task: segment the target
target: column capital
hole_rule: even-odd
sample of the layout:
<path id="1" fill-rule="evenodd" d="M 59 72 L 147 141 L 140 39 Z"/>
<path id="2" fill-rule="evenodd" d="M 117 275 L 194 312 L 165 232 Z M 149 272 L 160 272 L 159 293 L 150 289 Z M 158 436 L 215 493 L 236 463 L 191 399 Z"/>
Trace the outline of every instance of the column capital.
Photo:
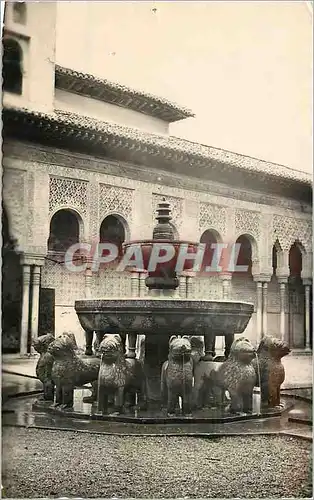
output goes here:
<path id="1" fill-rule="evenodd" d="M 267 283 L 271 281 L 271 275 L 261 274 L 255 274 L 257 275 L 253 275 L 253 280 L 256 282 L 260 282 Z"/>
<path id="2" fill-rule="evenodd" d="M 180 276 L 189 278 L 193 278 L 196 277 L 197 273 L 191 269 L 191 270 L 189 269 L 187 270 L 183 270 L 180 274 Z"/>
<path id="3" fill-rule="evenodd" d="M 302 278 L 303 285 L 306 286 L 311 286 L 312 284 L 312 278 Z"/>
<path id="4" fill-rule="evenodd" d="M 222 281 L 231 281 L 232 279 L 232 273 L 220 273 L 219 276 Z"/>
<path id="5" fill-rule="evenodd" d="M 44 265 L 45 263 L 45 257 L 47 256 L 40 254 L 35 254 L 23 253 L 21 257 L 21 264 L 24 265 L 35 265 L 40 267 Z"/>
<path id="6" fill-rule="evenodd" d="M 289 276 L 282 276 L 278 275 L 280 276 L 277 275 L 277 279 L 279 284 L 287 284 L 289 279 Z"/>

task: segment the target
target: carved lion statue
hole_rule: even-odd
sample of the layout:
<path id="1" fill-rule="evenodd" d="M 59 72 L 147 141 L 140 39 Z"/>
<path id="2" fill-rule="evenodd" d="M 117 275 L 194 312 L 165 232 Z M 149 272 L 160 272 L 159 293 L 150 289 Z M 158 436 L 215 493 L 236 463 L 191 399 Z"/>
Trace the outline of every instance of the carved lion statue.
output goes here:
<path id="1" fill-rule="evenodd" d="M 52 334 L 48 334 L 40 336 L 34 340 L 32 344 L 34 348 L 40 355 L 36 367 L 36 375 L 38 379 L 42 382 L 44 391 L 43 398 L 39 398 L 39 400 L 50 401 L 54 402 L 54 384 L 52 380 L 52 368 L 54 360 L 52 356 L 48 351 L 48 347 L 55 339 Z"/>
<path id="2" fill-rule="evenodd" d="M 108 413 L 110 398 L 114 397 L 116 413 L 123 413 L 127 396 L 131 399 L 130 404 L 134 406 L 136 401 L 136 394 L 138 397 L 138 405 L 145 403 L 145 380 L 142 365 L 137 359 L 129 359 L 125 358 L 123 341 L 119 334 L 106 334 L 100 344 L 99 349 L 101 356 L 101 361 L 98 380 L 98 392 L 99 396 L 98 403 L 98 410 L 104 414 Z"/>
<path id="3" fill-rule="evenodd" d="M 229 358 L 221 364 L 217 370 L 212 370 L 210 376 L 210 381 L 213 386 L 221 390 L 221 398 L 224 398 L 225 391 L 228 391 L 231 400 L 230 407 L 231 413 L 237 413 L 241 412 L 248 413 L 252 413 L 253 397 L 253 391 L 256 384 L 256 373 L 252 361 L 255 356 L 255 350 L 249 340 L 242 336 L 234 341 L 231 347 Z"/>
<path id="4" fill-rule="evenodd" d="M 257 377 L 260 374 L 261 384 L 261 401 L 262 405 L 271 408 L 280 406 L 280 388 L 285 379 L 285 369 L 280 359 L 291 352 L 287 343 L 274 337 L 265 336 L 261 341 L 257 350 L 258 360 L 253 360 L 253 365 L 255 369 Z M 259 385 L 258 377 L 257 379 L 257 384 Z"/>
<path id="5" fill-rule="evenodd" d="M 169 341 L 169 353 L 168 360 L 163 363 L 161 375 L 161 389 L 162 401 L 167 403 L 167 411 L 169 416 L 174 415 L 179 404 L 179 397 L 182 397 L 182 413 L 186 416 L 190 416 L 192 408 L 192 395 L 193 373 L 193 361 L 191 357 L 191 343 L 189 338 L 185 336 L 181 337 L 172 336 Z"/>
<path id="6" fill-rule="evenodd" d="M 52 378 L 56 385 L 56 405 L 60 405 L 61 409 L 71 409 L 73 405 L 74 389 L 88 383 L 92 383 L 94 392 L 98 393 L 96 388 L 100 363 L 100 358 L 83 358 L 79 356 L 73 342 L 73 339 L 66 334 L 62 334 L 51 343 L 48 348 L 48 353 L 53 357 Z"/>

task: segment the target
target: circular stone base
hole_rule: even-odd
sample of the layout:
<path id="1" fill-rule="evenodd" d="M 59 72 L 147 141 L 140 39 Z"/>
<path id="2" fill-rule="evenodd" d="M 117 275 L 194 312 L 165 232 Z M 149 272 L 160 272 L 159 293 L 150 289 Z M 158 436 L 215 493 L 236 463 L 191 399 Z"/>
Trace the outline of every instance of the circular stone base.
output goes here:
<path id="1" fill-rule="evenodd" d="M 48 402 L 44 404 L 36 401 L 32 405 L 32 410 L 40 412 L 45 412 L 74 419 L 80 419 L 96 421 L 120 422 L 142 424 L 166 424 L 173 423 L 186 424 L 197 423 L 201 424 L 206 423 L 229 423 L 244 420 L 279 416 L 292 407 L 287 401 L 280 408 L 272 409 L 266 409 L 262 408 L 259 412 L 259 394 L 253 394 L 253 409 L 252 413 L 231 413 L 225 407 L 207 408 L 193 411 L 192 416 L 183 416 L 179 409 L 175 416 L 167 416 L 167 409 L 155 410 L 145 410 L 134 408 L 126 408 L 124 414 L 116 414 L 114 408 L 109 409 L 109 413 L 104 415 L 97 410 L 97 403 L 89 404 L 83 402 L 83 397 L 86 396 L 86 389 L 76 389 L 73 408 L 69 408 L 63 409 Z"/>

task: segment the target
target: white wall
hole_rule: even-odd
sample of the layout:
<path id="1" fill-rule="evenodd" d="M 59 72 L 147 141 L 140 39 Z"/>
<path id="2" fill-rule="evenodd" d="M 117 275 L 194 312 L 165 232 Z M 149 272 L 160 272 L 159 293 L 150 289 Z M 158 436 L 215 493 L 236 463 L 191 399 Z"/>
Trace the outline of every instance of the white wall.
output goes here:
<path id="1" fill-rule="evenodd" d="M 54 105 L 56 109 L 60 110 L 73 112 L 85 116 L 87 116 L 108 122 L 112 122 L 123 126 L 136 128 L 149 132 L 161 134 L 167 134 L 169 127 L 167 123 L 160 119 L 146 115 L 130 109 L 126 109 L 115 105 L 97 100 L 92 98 L 71 93 L 60 89 L 55 89 L 55 101 Z"/>

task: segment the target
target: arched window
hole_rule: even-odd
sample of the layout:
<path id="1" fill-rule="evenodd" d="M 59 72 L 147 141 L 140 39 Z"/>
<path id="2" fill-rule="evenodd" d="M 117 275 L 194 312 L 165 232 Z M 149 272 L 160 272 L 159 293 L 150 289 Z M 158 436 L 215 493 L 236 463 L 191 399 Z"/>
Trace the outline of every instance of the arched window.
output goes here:
<path id="1" fill-rule="evenodd" d="M 242 275 L 251 276 L 252 274 L 252 247 L 251 243 L 249 239 L 246 235 L 240 235 L 237 240 L 236 243 L 240 244 L 238 257 L 237 262 L 237 266 L 247 266 L 247 271 L 244 271 L 238 272 L 236 273 Z"/>
<path id="2" fill-rule="evenodd" d="M 22 50 L 19 44 L 16 40 L 12 39 L 3 39 L 3 65 L 2 69 L 3 85 L 3 90 L 14 93 L 18 94 L 22 94 Z"/>
<path id="3" fill-rule="evenodd" d="M 289 253 L 289 261 L 290 277 L 296 279 L 300 279 L 301 277 L 302 265 L 302 253 L 299 246 L 297 242 L 295 242 L 291 247 Z"/>
<path id="4" fill-rule="evenodd" d="M 121 255 L 122 249 L 122 245 L 125 240 L 125 230 L 123 225 L 119 218 L 113 215 L 108 215 L 103 221 L 100 228 L 100 243 L 104 243 L 106 242 L 116 244 L 119 250 L 119 255 Z"/>
<path id="5" fill-rule="evenodd" d="M 13 5 L 13 22 L 25 25 L 26 23 L 27 7 L 25 2 L 14 2 Z"/>
<path id="6" fill-rule="evenodd" d="M 74 244 L 79 242 L 79 223 L 77 215 L 69 210 L 61 210 L 56 212 L 52 218 L 50 224 L 50 233 L 48 243 L 48 250 L 58 252 L 66 252 L 70 246 Z"/>
<path id="7" fill-rule="evenodd" d="M 212 267 L 214 270 L 221 262 L 214 262 L 213 256 L 214 258 L 215 249 L 214 245 L 221 241 L 220 237 L 216 231 L 212 230 L 206 230 L 202 235 L 200 239 L 200 243 L 202 243 L 206 245 L 204 254 L 201 268 L 201 272 L 205 272 L 206 267 Z"/>

